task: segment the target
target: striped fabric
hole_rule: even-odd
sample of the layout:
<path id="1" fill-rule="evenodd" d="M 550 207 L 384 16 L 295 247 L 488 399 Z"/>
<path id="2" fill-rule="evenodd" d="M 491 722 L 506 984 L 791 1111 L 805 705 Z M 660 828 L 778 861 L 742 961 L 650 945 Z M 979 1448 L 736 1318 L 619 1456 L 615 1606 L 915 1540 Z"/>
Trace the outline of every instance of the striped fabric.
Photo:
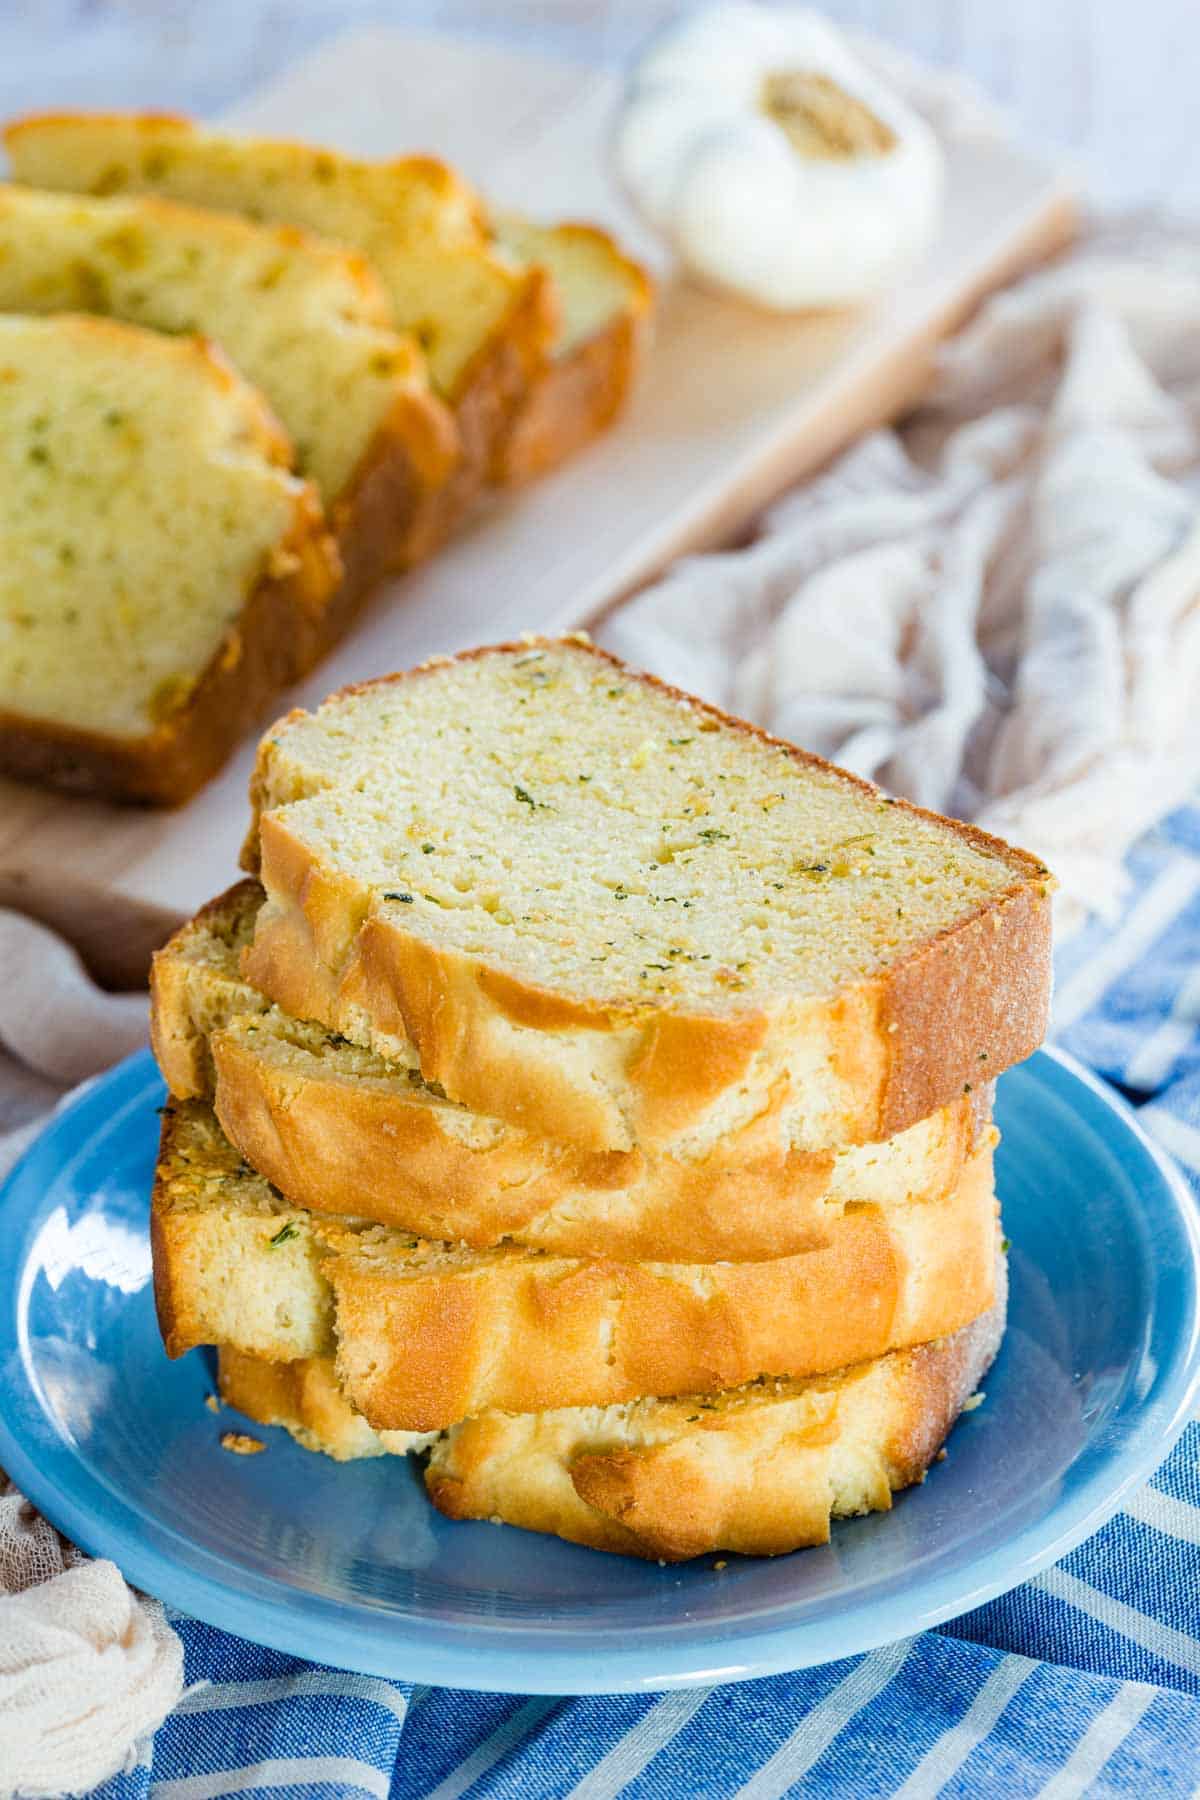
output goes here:
<path id="1" fill-rule="evenodd" d="M 1200 1420 L 1146 1487 L 1095 1537 L 1031 1583 L 943 1628 L 848 1661 L 758 1682 L 655 1696 L 535 1699 L 418 1688 L 318 1668 L 179 1618 L 192 1689 L 136 1767 L 99 1790 L 106 1800 L 203 1800 L 227 1794 L 310 1800 L 366 1795 L 397 1800 L 526 1800 L 572 1795 L 588 1800 L 740 1795 L 757 1800 L 789 1794 L 918 1800 L 946 1796 L 1134 1796 L 1147 1800 L 1200 1794 Z M 1146 1125 L 1200 1186 L 1200 805 L 1174 814 L 1130 859 L 1131 903 L 1116 927 L 1095 923 L 1064 947 L 1059 960 L 1055 1036 L 1132 1099 Z"/>

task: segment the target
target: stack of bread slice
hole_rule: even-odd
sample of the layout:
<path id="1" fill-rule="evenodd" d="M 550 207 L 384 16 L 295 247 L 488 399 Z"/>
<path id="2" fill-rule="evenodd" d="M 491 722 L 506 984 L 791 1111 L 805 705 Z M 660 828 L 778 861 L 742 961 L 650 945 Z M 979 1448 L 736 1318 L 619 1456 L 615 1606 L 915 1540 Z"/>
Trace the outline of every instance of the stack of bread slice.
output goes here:
<path id="1" fill-rule="evenodd" d="M 303 673 L 346 631 L 375 585 L 436 551 L 490 483 L 517 483 L 555 467 L 611 422 L 628 393 L 649 317 L 650 281 L 607 234 L 592 227 L 490 219 L 479 197 L 451 167 L 424 156 L 373 162 L 299 144 L 222 132 L 164 115 L 43 115 L 9 126 L 4 137 L 13 182 L 0 186 L 0 315 L 105 315 L 145 335 L 125 339 L 131 364 L 152 336 L 191 334 L 218 350 L 259 393 L 277 421 L 277 459 L 313 487 L 334 558 L 319 609 L 277 619 L 276 688 Z M 157 692 L 155 712 L 123 713 L 119 730 L 80 728 L 77 715 L 13 677 L 4 654 L 13 608 L 0 589 L 0 769 L 131 800 L 180 802 L 221 763 L 237 732 L 208 730 L 190 698 L 224 668 L 240 727 L 264 699 L 244 650 L 246 584 L 226 586 L 219 607 L 224 633 L 197 634 L 190 659 L 177 654 Z M 87 685 L 85 612 L 94 635 L 128 636 L 128 593 L 138 620 L 133 658 L 159 666 L 180 638 L 156 631 L 149 568 L 176 548 L 151 513 L 128 546 L 119 579 L 104 592 L 102 560 L 90 584 L 58 570 L 67 605 L 42 605 L 40 571 L 5 554 L 24 599 L 14 603 Z M 62 389 L 45 395 L 51 412 L 88 387 L 68 330 L 61 341 Z M 197 570 L 220 559 L 218 524 L 202 517 L 186 536 Z M 44 464 L 45 510 L 69 513 L 74 489 L 58 464 Z M 111 473 L 101 460 L 90 472 L 95 492 L 105 492 Z M 234 536 L 247 524 L 233 500 L 227 515 Z M 188 508 L 182 492 L 172 499 L 172 517 Z"/>
<path id="2" fill-rule="evenodd" d="M 167 1350 L 216 1345 L 225 1402 L 337 1458 L 422 1453 L 430 1497 L 450 1516 L 500 1519 L 604 1548 L 674 1560 L 717 1549 L 773 1554 L 826 1539 L 831 1517 L 888 1506 L 892 1491 L 921 1477 L 994 1355 L 1003 1329 L 1005 1277 L 993 1176 L 992 1080 L 1041 1041 L 1049 991 L 1050 876 L 1033 857 L 911 806 L 620 665 L 582 640 L 529 639 L 367 684 L 279 722 L 259 748 L 245 880 L 202 910 L 157 956 L 153 981 L 154 1046 L 170 1091 L 153 1202 L 154 1280 Z"/>

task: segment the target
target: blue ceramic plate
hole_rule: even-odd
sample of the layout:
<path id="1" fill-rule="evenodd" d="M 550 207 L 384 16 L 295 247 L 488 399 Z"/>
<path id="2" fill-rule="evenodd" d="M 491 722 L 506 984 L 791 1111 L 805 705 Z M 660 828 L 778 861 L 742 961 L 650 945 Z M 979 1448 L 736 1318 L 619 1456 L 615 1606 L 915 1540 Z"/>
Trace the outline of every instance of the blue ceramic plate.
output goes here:
<path id="1" fill-rule="evenodd" d="M 168 1363 L 156 1333 L 146 1224 L 162 1084 L 145 1052 L 99 1081 L 57 1117 L 12 1175 L 0 1199 L 0 1463 L 56 1525 L 91 1552 L 112 1557 L 135 1584 L 204 1620 L 285 1650 L 360 1671 L 478 1689 L 561 1693 L 647 1689 L 756 1676 L 848 1655 L 938 1623 L 1024 1580 L 1093 1531 L 1165 1454 L 1184 1422 L 1197 1383 L 1200 1234 L 1190 1193 L 1111 1093 L 1062 1056 L 1043 1052 L 1000 1082 L 998 1180 L 1012 1252 L 1011 1327 L 983 1405 L 956 1428 L 949 1458 L 887 1515 L 841 1524 L 830 1546 L 777 1560 L 660 1568 L 485 1524 L 449 1524 L 426 1503 L 416 1467 L 390 1458 L 339 1466 L 270 1431 L 268 1454 L 240 1459 L 219 1449 L 220 1422 L 203 1404 L 214 1383 L 207 1352 Z"/>

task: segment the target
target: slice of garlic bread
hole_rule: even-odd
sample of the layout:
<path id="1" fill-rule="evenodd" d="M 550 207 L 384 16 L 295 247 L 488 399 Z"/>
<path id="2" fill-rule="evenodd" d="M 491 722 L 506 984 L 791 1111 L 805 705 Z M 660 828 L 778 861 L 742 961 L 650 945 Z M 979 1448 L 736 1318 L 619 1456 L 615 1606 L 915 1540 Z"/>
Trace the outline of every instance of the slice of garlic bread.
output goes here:
<path id="1" fill-rule="evenodd" d="M 890 1509 L 892 1494 L 921 1480 L 997 1354 L 1005 1323 L 1003 1272 L 991 1309 L 950 1336 L 804 1381 L 760 1381 L 735 1391 L 672 1399 L 643 1399 L 622 1407 L 554 1410 L 537 1414 L 485 1412 L 437 1440 L 430 1454 L 425 1483 L 436 1506 L 452 1518 L 495 1519 L 604 1550 L 674 1562 L 721 1549 L 747 1555 L 777 1555 L 829 1541 L 831 1520 Z"/>
<path id="2" fill-rule="evenodd" d="M 369 257 L 395 242 L 455 248 L 480 242 L 486 223 L 476 194 L 448 164 L 426 155 L 371 161 L 303 143 L 227 131 L 168 113 L 59 113 L 32 114 L 6 126 L 4 144 L 17 179 L 36 187 L 107 195 L 158 191 L 199 206 L 214 206 L 260 218 L 286 221 L 359 245 Z M 335 220 L 345 228 L 340 233 L 327 228 Z"/>
<path id="3" fill-rule="evenodd" d="M 544 267 L 553 279 L 562 302 L 562 325 L 549 360 L 533 381 L 493 462 L 493 479 L 510 485 L 528 481 L 561 465 L 609 427 L 626 404 L 647 345 L 655 289 L 646 270 L 624 252 L 609 233 L 587 224 L 539 225 L 513 214 L 500 214 L 493 223 L 498 242 L 523 262 Z"/>
<path id="4" fill-rule="evenodd" d="M 372 161 L 292 142 L 244 135 L 156 114 L 58 114 L 19 119 L 4 135 L 15 178 L 33 186 L 101 194 L 150 192 L 267 221 L 295 224 L 354 247 L 373 261 L 389 291 L 397 322 L 422 344 L 438 393 L 453 406 L 464 443 L 462 468 L 441 509 L 444 522 L 460 512 L 483 476 L 506 483 L 523 482 L 558 465 L 609 425 L 626 400 L 645 344 L 653 290 L 646 271 L 623 252 L 609 233 L 585 224 L 540 225 L 511 213 L 490 220 L 468 185 L 444 164 L 424 156 Z"/>
<path id="5" fill-rule="evenodd" d="M 290 472 L 291 445 L 257 392 L 203 339 L 165 336 L 123 324 L 64 314 L 50 318 L 0 317 L 0 770 L 79 792 L 169 805 L 185 799 L 213 773 L 274 695 L 310 667 L 322 646 L 327 608 L 340 571 L 315 490 Z"/>
<path id="6" fill-rule="evenodd" d="M 1050 876 L 1037 859 L 972 829 L 886 797 L 869 784 L 626 667 L 584 642 L 532 640 L 442 660 L 335 695 L 313 713 L 293 712 L 264 737 L 251 790 L 257 818 L 248 849 L 267 893 L 243 971 L 278 1006 L 418 1068 L 452 1098 L 535 1133 L 597 1150 L 661 1149 L 696 1156 L 777 1106 L 797 1148 L 825 1149 L 895 1136 L 1035 1049 L 1044 1033 L 1050 988 Z"/>
<path id="7" fill-rule="evenodd" d="M 413 334 L 423 349 L 438 393 L 453 410 L 462 442 L 454 479 L 428 506 L 416 541 L 425 553 L 444 537 L 481 487 L 507 435 L 512 416 L 545 363 L 559 326 L 559 301 L 552 281 L 542 267 L 523 264 L 491 245 L 481 205 L 466 183 L 444 164 L 423 156 L 373 161 L 296 143 L 220 130 L 177 117 L 154 114 L 58 114 L 29 117 L 9 126 L 3 137 L 15 179 L 38 187 L 104 195 L 152 193 L 277 224 L 298 226 L 359 251 L 371 261 L 388 293 L 396 326 Z"/>

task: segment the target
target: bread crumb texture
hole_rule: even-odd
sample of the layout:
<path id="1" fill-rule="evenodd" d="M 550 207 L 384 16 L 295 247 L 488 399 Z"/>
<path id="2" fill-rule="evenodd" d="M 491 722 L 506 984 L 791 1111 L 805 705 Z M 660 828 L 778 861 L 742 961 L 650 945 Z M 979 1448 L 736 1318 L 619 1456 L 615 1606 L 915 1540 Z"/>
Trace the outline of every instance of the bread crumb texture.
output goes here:
<path id="1" fill-rule="evenodd" d="M 871 976 L 1029 877 L 1029 864 L 997 845 L 895 802 L 865 784 L 620 668 L 580 645 L 548 643 L 490 652 L 337 695 L 313 714 L 296 714 L 276 728 L 259 757 L 262 809 L 285 808 L 283 824 L 321 863 L 354 873 L 363 905 L 417 938 L 473 956 L 533 984 L 596 1003 L 735 1011 L 787 997 L 816 997 Z"/>
<path id="2" fill-rule="evenodd" d="M 0 573 L 0 711 L 122 737 L 145 736 L 181 707 L 224 639 L 228 655 L 240 654 L 234 627 L 250 593 L 292 527 L 306 486 L 286 470 L 290 446 L 254 392 L 203 342 L 75 316 L 34 317 L 0 316 L 0 536 L 5 552 Z"/>

